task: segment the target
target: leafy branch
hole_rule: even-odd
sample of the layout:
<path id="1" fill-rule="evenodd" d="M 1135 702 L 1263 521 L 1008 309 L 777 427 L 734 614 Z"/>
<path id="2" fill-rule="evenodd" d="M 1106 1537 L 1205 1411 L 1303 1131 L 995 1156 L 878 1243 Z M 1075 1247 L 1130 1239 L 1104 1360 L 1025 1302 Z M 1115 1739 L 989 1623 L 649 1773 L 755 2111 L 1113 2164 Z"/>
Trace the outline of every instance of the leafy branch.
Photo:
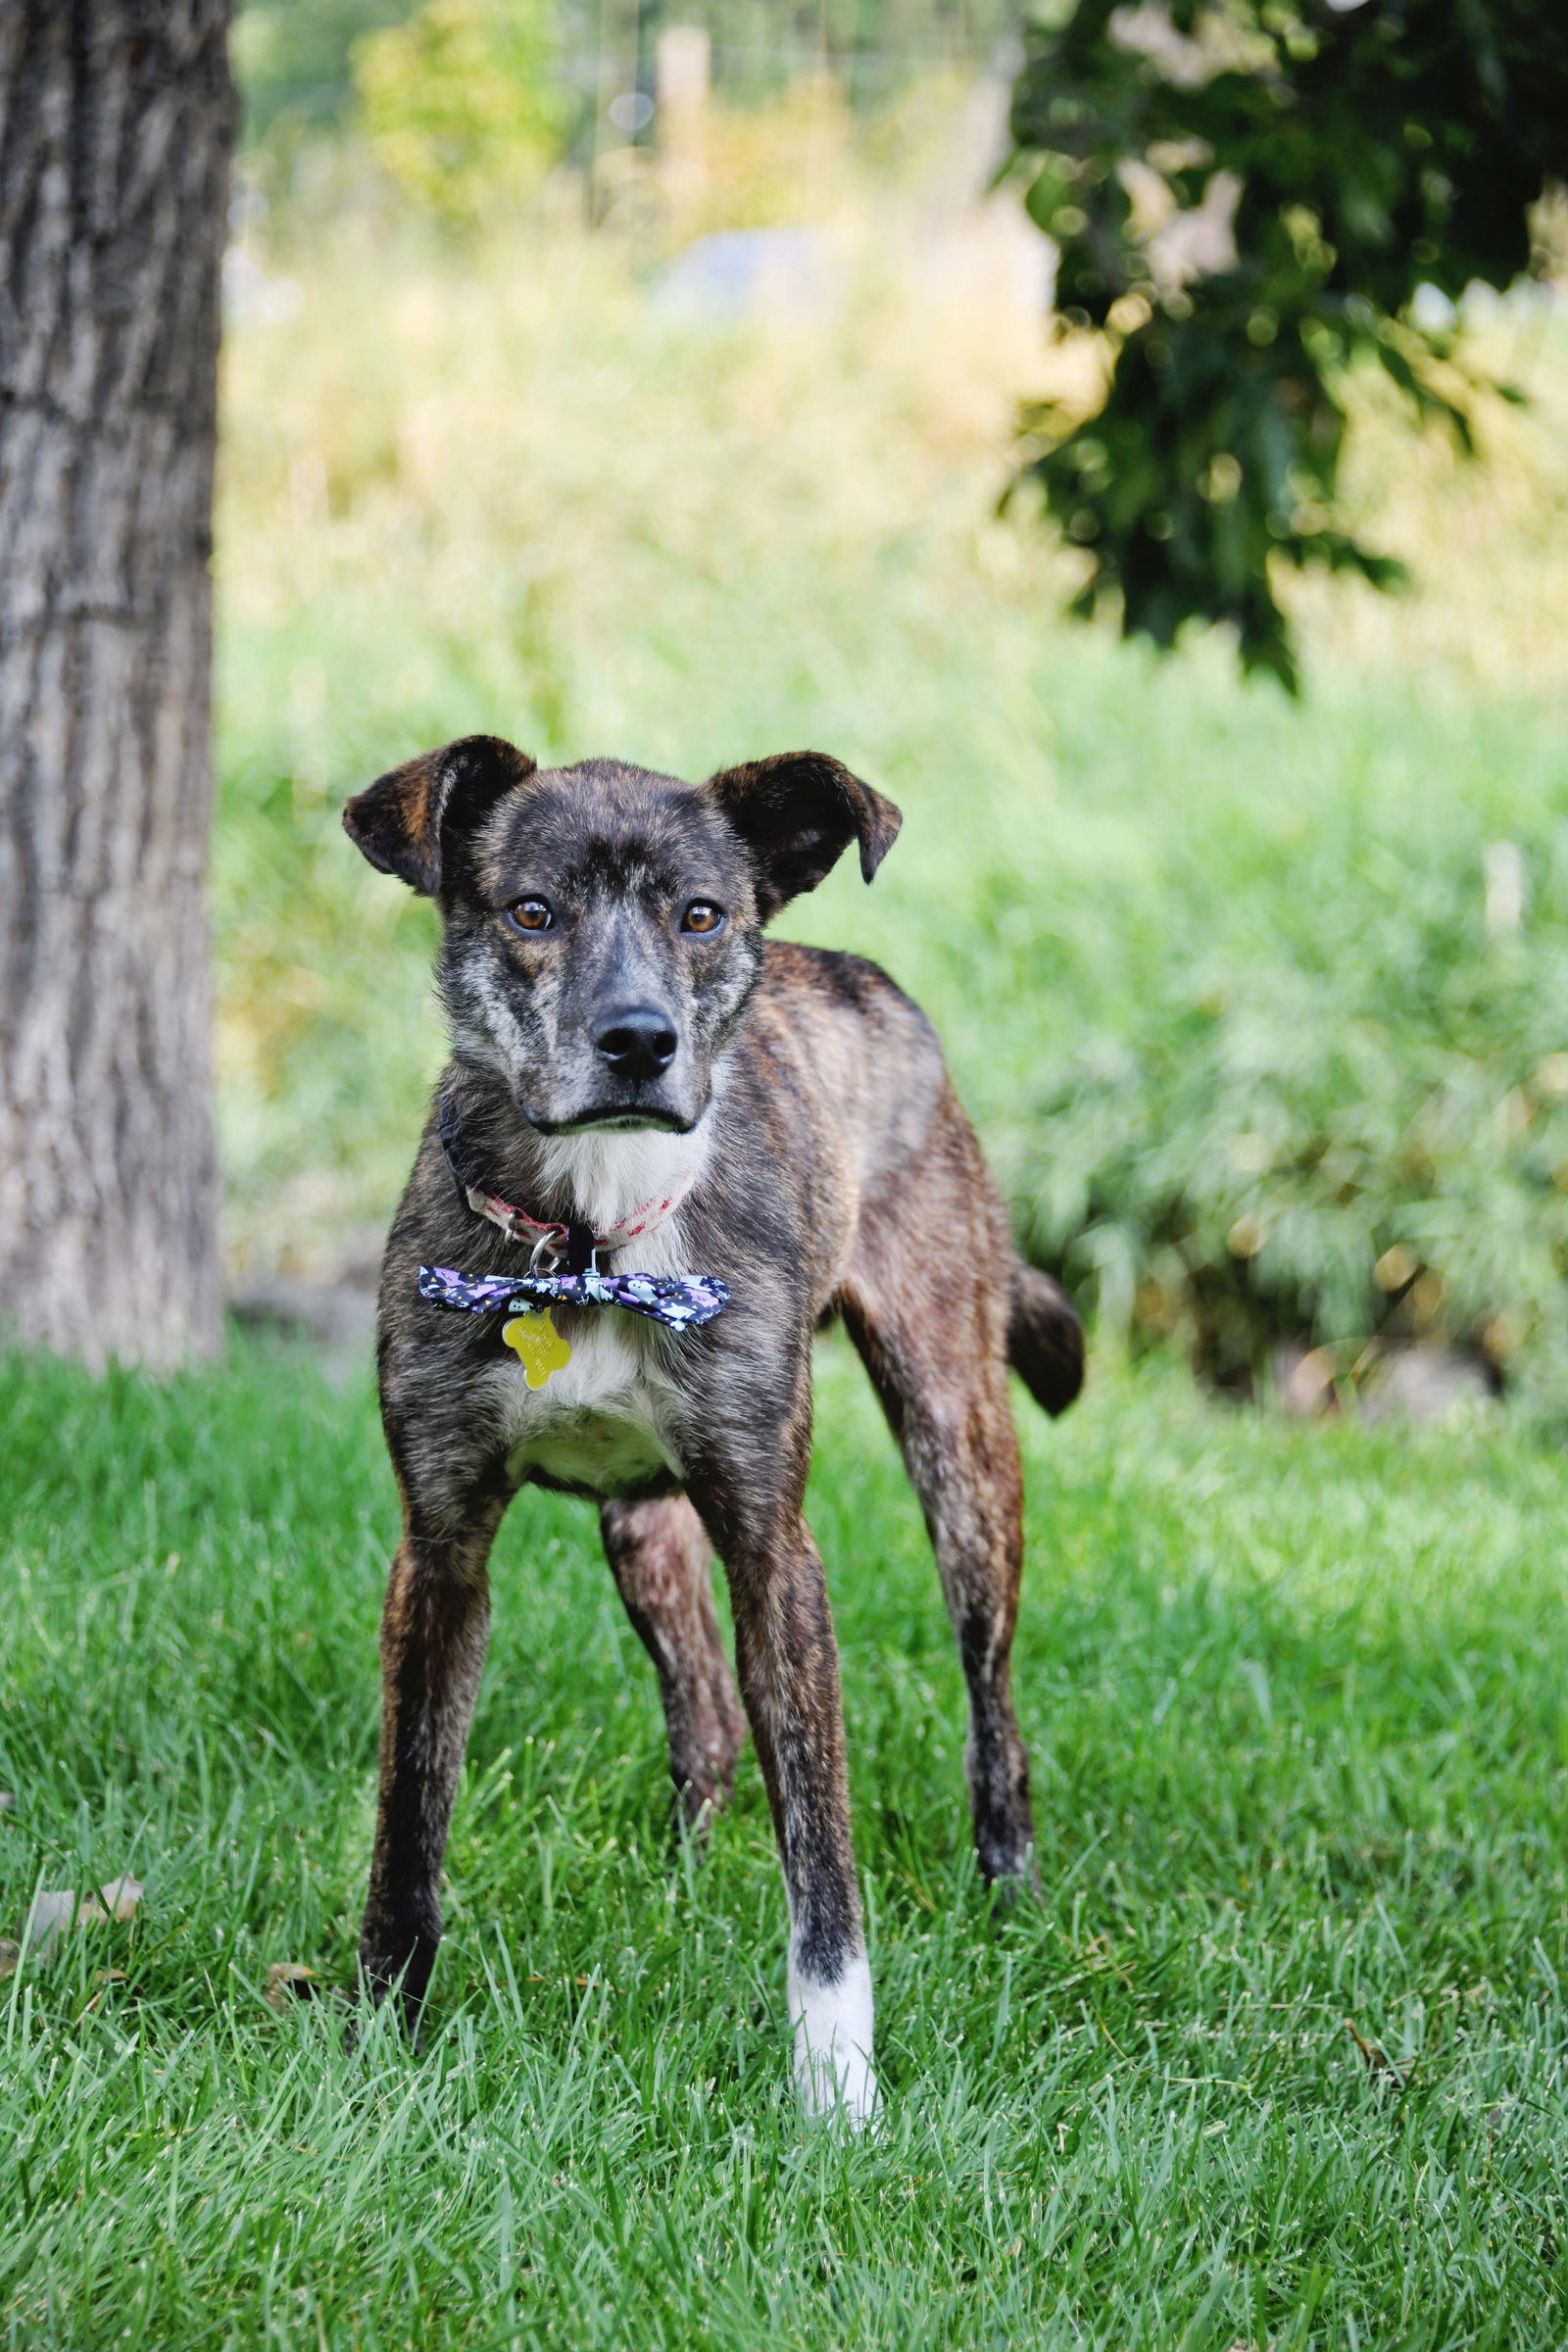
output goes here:
<path id="1" fill-rule="evenodd" d="M 1013 101 L 1014 169 L 1026 174 L 1029 214 L 1058 245 L 1057 331 L 1098 336 L 1105 357 L 1103 399 L 1088 416 L 1042 405 L 1026 415 L 1026 481 L 1091 566 L 1073 609 L 1086 614 L 1119 598 L 1122 629 L 1169 648 L 1187 620 L 1233 623 L 1243 663 L 1298 688 L 1289 627 L 1274 591 L 1278 566 L 1327 565 L 1392 587 L 1403 568 L 1347 529 L 1339 499 L 1347 373 L 1368 359 L 1380 367 L 1417 417 L 1441 419 L 1469 453 L 1479 381 L 1456 347 L 1454 305 L 1473 282 L 1503 288 L 1532 267 L 1531 207 L 1568 168 L 1568 47 L 1554 0 L 1171 0 L 1166 8 L 1079 0 L 1064 24 L 1032 29 Z"/>

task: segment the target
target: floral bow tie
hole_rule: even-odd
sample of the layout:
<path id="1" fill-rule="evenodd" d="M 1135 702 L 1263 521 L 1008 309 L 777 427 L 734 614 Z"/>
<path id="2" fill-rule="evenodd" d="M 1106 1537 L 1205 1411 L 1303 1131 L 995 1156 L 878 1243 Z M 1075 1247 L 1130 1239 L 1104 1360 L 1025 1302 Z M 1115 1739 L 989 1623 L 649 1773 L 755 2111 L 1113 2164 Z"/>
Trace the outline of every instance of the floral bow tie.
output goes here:
<path id="1" fill-rule="evenodd" d="M 418 1294 L 427 1300 L 478 1314 L 502 1311 L 519 1313 L 553 1304 L 615 1305 L 677 1330 L 706 1324 L 729 1302 L 728 1285 L 718 1278 L 661 1276 L 640 1273 L 611 1274 L 592 1268 L 584 1272 L 469 1278 L 451 1268 L 422 1266 L 418 1276 Z"/>

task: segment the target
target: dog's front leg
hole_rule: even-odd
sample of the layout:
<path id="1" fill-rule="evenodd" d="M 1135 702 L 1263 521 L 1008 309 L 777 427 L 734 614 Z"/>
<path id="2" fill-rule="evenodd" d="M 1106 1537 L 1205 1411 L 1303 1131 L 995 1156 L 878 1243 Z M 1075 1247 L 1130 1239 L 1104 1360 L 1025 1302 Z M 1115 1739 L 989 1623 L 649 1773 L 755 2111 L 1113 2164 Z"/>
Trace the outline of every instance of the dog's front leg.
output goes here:
<path id="1" fill-rule="evenodd" d="M 821 1559 L 800 1508 L 804 1472 L 770 1494 L 754 1462 L 708 1466 L 691 1490 L 725 1566 L 731 1596 L 740 1688 L 762 1770 L 780 1852 L 790 1917 L 788 1991 L 798 2083 L 808 2114 L 842 2112 L 858 2124 L 873 2113 L 877 2095 L 872 2063 L 872 1996 L 853 1856 L 838 1663 Z"/>
<path id="2" fill-rule="evenodd" d="M 500 1513 L 497 1509 L 455 1539 L 431 1537 L 408 1525 L 389 1577 L 381 1624 L 382 1712 L 377 1828 L 360 1948 L 362 1965 L 375 2000 L 397 1987 L 408 2024 L 416 2025 L 442 1931 L 439 1880 L 457 1787 L 485 1653 L 489 1619 L 487 1557 Z"/>

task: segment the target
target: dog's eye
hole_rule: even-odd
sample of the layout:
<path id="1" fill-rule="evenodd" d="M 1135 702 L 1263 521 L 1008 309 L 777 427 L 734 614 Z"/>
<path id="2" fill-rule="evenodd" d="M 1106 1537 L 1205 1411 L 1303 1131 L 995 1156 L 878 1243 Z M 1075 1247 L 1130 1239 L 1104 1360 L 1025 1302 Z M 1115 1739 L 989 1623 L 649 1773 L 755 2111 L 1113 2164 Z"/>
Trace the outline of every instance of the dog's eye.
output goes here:
<path id="1" fill-rule="evenodd" d="M 681 919 L 681 929 L 694 933 L 712 933 L 722 926 L 725 919 L 723 910 L 711 902 L 697 900 L 689 905 Z"/>
<path id="2" fill-rule="evenodd" d="M 525 897 L 507 909 L 508 920 L 518 930 L 528 932 L 540 932 L 551 927 L 553 920 L 552 910 L 547 901 L 537 897 Z"/>

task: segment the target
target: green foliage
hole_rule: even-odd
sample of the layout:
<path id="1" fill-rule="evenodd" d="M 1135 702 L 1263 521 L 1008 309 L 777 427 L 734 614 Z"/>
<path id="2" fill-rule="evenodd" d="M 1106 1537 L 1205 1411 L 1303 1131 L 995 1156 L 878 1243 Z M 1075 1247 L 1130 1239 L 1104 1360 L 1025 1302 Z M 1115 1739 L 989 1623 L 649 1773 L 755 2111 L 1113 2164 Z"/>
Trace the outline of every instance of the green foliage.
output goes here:
<path id="1" fill-rule="evenodd" d="M 451 223 L 471 223 L 498 209 L 505 211 L 531 196 L 557 156 L 577 109 L 559 74 L 556 20 L 552 0 L 428 0 L 408 22 L 367 34 L 355 49 L 354 70 L 364 127 L 375 157 L 404 195 Z"/>
<path id="2" fill-rule="evenodd" d="M 243 96 L 247 138 L 255 141 L 279 132 L 341 122 L 352 100 L 351 55 L 355 42 L 368 33 L 406 19 L 412 12 L 413 0 L 243 0 L 236 13 L 232 41 L 232 66 Z"/>
<path id="3" fill-rule="evenodd" d="M 148 1890 L 134 1925 L 83 1933 L 0 1984 L 0 2304 L 18 2347 L 222 2347 L 713 2352 L 1282 2347 L 1557 2352 L 1568 2331 L 1563 1598 L 1568 1472 L 1561 1454 L 1484 1428 L 1395 1438 L 1218 1414 L 1177 1379 L 1101 1380 L 1066 1424 L 1026 1423 L 1031 1550 L 1016 1653 L 1019 1713 L 1033 1749 L 1044 1900 L 995 1931 L 972 1874 L 961 1779 L 961 1682 L 923 1529 L 858 1369 L 836 1344 L 821 1350 L 820 1458 L 810 1497 L 844 1652 L 851 1775 L 877 1985 L 885 2130 L 848 2145 L 794 2115 L 783 2001 L 784 1905 L 754 1754 L 706 1862 L 667 1859 L 662 1725 L 654 1677 L 614 1594 L 587 1507 L 536 1494 L 517 1503 L 497 1547 L 495 1630 L 449 1854 L 449 1929 L 422 2055 L 378 2026 L 349 2050 L 335 1998 L 274 2016 L 262 1999 L 270 1963 L 314 1966 L 322 1992 L 347 1987 L 370 1831 L 379 1592 L 397 1512 L 367 1382 L 330 1392 L 303 1359 L 258 1349 L 166 1386 L 21 1362 L 0 1366 L 0 1930 L 13 1934 L 33 1893 L 134 1872 Z M 1368 2076 L 1345 2020 L 1408 2076 L 1402 2095 Z"/>
<path id="4" fill-rule="evenodd" d="M 1013 103 L 1013 130 L 1033 219 L 1060 247 L 1056 296 L 1063 321 L 1106 338 L 1103 402 L 1087 417 L 1044 407 L 1030 420 L 1042 447 L 1025 471 L 1090 566 L 1076 611 L 1119 598 L 1123 628 L 1168 648 L 1188 619 L 1234 623 L 1243 662 L 1296 687 L 1296 662 L 1270 572 L 1279 564 L 1351 570 L 1385 587 L 1399 575 L 1338 517 L 1346 372 L 1358 362 L 1377 363 L 1421 416 L 1439 416 L 1468 438 L 1470 391 L 1451 329 L 1426 323 L 1418 288 L 1456 302 L 1472 282 L 1506 288 L 1532 259 L 1528 212 L 1549 177 L 1568 172 L 1568 53 L 1557 0 L 1372 0 L 1348 9 L 1328 0 L 1174 0 L 1169 10 L 1080 0 L 1063 25 L 1033 28 Z M 1182 254 L 1179 231 L 1207 204 L 1207 252 Z"/>
<path id="5" fill-rule="evenodd" d="M 1063 1266 L 1103 1323 L 1145 1345 L 1176 1334 L 1211 1379 L 1251 1389 L 1281 1338 L 1328 1348 L 1339 1373 L 1376 1370 L 1380 1344 L 1421 1338 L 1474 1350 L 1511 1383 L 1515 1400 L 1563 1422 L 1568 1394 L 1568 780 L 1533 728 L 1484 726 L 1448 704 L 1422 744 L 1404 713 L 1385 740 L 1352 741 L 1338 713 L 1325 715 L 1325 755 L 1345 769 L 1259 799 L 1229 776 L 1168 833 L 1149 866 L 1074 889 L 1016 978 L 1064 992 L 1084 1009 L 1081 1027 L 1040 1061 L 1024 1117 L 1038 1142 L 1021 1191 L 1035 1252 Z"/>

